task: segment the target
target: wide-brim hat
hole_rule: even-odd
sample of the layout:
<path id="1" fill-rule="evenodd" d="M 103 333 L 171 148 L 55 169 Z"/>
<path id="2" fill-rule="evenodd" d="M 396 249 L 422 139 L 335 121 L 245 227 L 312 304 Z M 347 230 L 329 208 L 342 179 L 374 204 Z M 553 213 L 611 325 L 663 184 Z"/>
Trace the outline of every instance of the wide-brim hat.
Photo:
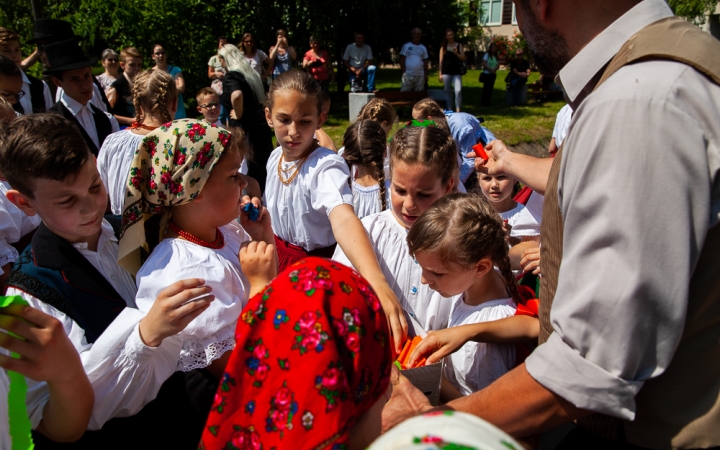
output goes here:
<path id="1" fill-rule="evenodd" d="M 45 52 L 49 68 L 42 73 L 47 74 L 53 74 L 57 72 L 77 69 L 85 67 L 89 67 L 97 63 L 98 57 L 87 58 L 75 39 L 70 39 L 64 41 L 58 42 L 45 46 Z"/>
<path id="2" fill-rule="evenodd" d="M 48 41 L 55 42 L 70 39 L 82 40 L 82 37 L 74 34 L 71 24 L 67 21 L 56 19 L 49 19 L 41 18 L 34 21 L 34 34 L 33 39 L 28 40 L 28 43 L 36 43 L 39 41 Z"/>

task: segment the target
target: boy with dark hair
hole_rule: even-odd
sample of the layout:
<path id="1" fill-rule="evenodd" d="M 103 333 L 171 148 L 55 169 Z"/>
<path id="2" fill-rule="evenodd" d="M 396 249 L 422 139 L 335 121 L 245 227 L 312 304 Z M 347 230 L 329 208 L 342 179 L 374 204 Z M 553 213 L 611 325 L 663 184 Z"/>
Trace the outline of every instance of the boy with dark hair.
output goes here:
<path id="1" fill-rule="evenodd" d="M 0 98 L 5 102 L 12 106 L 13 110 L 19 114 L 23 114 L 24 111 L 20 103 L 25 94 L 22 89 L 23 83 L 21 73 L 16 64 L 9 58 L 0 53 Z"/>
<path id="2" fill-rule="evenodd" d="M 62 89 L 59 100 L 49 111 L 59 114 L 74 123 L 78 128 L 94 156 L 98 155 L 99 150 L 107 136 L 119 130 L 118 122 L 112 115 L 101 110 L 91 103 L 94 93 L 94 86 L 91 66 L 97 62 L 97 58 L 87 59 L 75 40 L 67 40 L 45 46 L 45 54 L 51 68 L 43 73 L 50 75 L 53 83 Z"/>
<path id="3" fill-rule="evenodd" d="M 24 91 L 24 98 L 20 100 L 19 106 L 14 109 L 22 114 L 29 114 L 47 111 L 53 104 L 49 87 L 41 80 L 26 74 L 21 69 L 22 85 L 21 89 Z M 19 68 L 22 61 L 22 54 L 19 35 L 14 31 L 8 28 L 0 27 L 0 54 L 10 58 Z"/>
<path id="4" fill-rule="evenodd" d="M 135 119 L 136 113 L 134 105 L 132 91 L 134 79 L 142 71 L 142 54 L 136 47 L 126 47 L 120 53 L 120 66 L 123 71 L 121 76 L 113 83 L 108 91 L 107 95 L 111 108 L 110 112 L 114 115 L 118 122 L 123 125 L 131 125 Z"/>
<path id="5" fill-rule="evenodd" d="M 96 399 L 89 428 L 97 431 L 87 432 L 74 448 L 126 448 L 135 446 L 137 437 L 142 435 L 147 448 L 193 448 L 199 439 L 207 411 L 195 406 L 211 402 L 215 391 L 207 389 L 190 396 L 185 382 L 192 383 L 193 377 L 207 378 L 205 374 L 175 372 L 183 341 L 175 335 L 206 308 L 213 299 L 202 279 L 181 280 L 162 291 L 146 316 L 135 307 L 136 286 L 130 274 L 117 264 L 119 222 L 112 224 L 102 218 L 107 204 L 107 194 L 98 174 L 94 160 L 80 132 L 67 120 L 56 114 L 37 114 L 18 118 L 5 128 L 0 143 L 0 158 L 3 174 L 13 188 L 5 194 L 9 200 L 28 215 L 38 214 L 42 221 L 29 246 L 18 259 L 8 280 L 7 294 L 21 296 L 32 306 L 58 319 L 81 356 L 85 370 L 94 388 Z M 36 439 L 52 447 L 39 434 Z"/>

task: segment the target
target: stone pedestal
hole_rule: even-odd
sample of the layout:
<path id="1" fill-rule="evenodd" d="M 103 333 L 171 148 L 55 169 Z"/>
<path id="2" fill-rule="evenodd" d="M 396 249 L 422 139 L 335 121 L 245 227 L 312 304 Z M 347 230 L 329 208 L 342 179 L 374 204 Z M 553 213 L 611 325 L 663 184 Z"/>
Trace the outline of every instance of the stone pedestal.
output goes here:
<path id="1" fill-rule="evenodd" d="M 375 97 L 375 93 L 349 93 L 349 119 L 351 123 L 355 121 L 362 107 Z"/>

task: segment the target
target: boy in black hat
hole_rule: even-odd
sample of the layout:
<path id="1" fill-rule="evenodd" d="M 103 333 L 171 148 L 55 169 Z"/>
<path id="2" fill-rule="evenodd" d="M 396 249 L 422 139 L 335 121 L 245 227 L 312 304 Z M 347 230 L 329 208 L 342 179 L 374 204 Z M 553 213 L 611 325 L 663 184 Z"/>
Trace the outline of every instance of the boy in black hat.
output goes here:
<path id="1" fill-rule="evenodd" d="M 44 72 L 50 76 L 53 83 L 62 90 L 59 101 L 50 108 L 50 112 L 54 112 L 61 115 L 74 123 L 79 129 L 92 152 L 96 157 L 106 137 L 110 134 L 119 130 L 118 121 L 110 114 L 101 110 L 90 103 L 94 93 L 92 75 L 90 67 L 97 62 L 97 58 L 87 58 L 78 45 L 76 40 L 71 39 L 45 46 L 45 53 L 51 69 Z"/>
<path id="2" fill-rule="evenodd" d="M 50 89 L 42 80 L 28 75 L 21 70 L 22 84 L 22 89 L 24 96 L 19 99 L 18 105 L 14 109 L 22 114 L 27 114 L 44 112 L 53 105 Z M 14 31 L 8 28 L 0 27 L 0 54 L 9 58 L 21 69 L 22 55 L 19 35 Z"/>

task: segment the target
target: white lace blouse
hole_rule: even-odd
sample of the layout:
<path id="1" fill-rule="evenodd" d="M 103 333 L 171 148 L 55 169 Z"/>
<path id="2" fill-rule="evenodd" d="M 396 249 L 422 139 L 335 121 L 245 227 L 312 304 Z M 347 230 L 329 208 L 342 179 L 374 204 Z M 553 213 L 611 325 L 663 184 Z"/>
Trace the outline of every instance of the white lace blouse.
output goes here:
<path id="1" fill-rule="evenodd" d="M 515 345 L 505 345 L 481 343 L 469 341 L 456 352 L 445 358 L 444 376 L 465 396 L 484 388 L 513 368 L 515 361 Z M 515 315 L 516 303 L 510 298 L 490 301 L 477 306 L 470 306 L 465 303 L 462 295 L 455 299 L 448 327 L 492 321 Z"/>
<path id="2" fill-rule="evenodd" d="M 206 367 L 225 353 L 233 348 L 235 343 L 234 332 L 240 313 L 249 300 L 250 285 L 241 268 L 238 256 L 240 245 L 252 239 L 237 222 L 233 222 L 220 228 L 226 243 L 221 249 L 212 249 L 181 239 L 174 238 L 161 241 L 138 272 L 136 278 L 138 289 L 136 301 L 139 310 L 147 314 L 160 291 L 177 281 L 190 278 L 203 278 L 207 286 L 211 286 L 215 299 L 206 310 L 177 335 L 182 339 L 182 348 L 176 370 L 187 371 Z"/>
<path id="3" fill-rule="evenodd" d="M 6 194 L 11 188 L 7 181 L 0 179 L 0 267 L 10 263 L 14 263 L 19 257 L 18 252 L 11 244 L 16 243 L 24 236 L 38 227 L 41 221 L 38 215 L 32 216 L 28 216 L 7 199 Z M 0 274 L 4 273 L 0 268 Z"/>
<path id="4" fill-rule="evenodd" d="M 301 167 L 295 178 L 287 185 L 283 184 L 278 175 L 278 163 L 282 155 L 282 150 L 279 146 L 271 153 L 266 167 L 268 174 L 265 193 L 266 204 L 271 216 L 273 231 L 281 239 L 310 251 L 319 248 L 328 247 L 336 243 L 329 217 L 332 210 L 342 204 L 353 205 L 352 192 L 348 184 L 349 172 L 346 162 L 333 151 L 322 147 L 313 151 Z M 291 175 L 296 161 L 282 163 L 282 169 Z"/>
<path id="5" fill-rule="evenodd" d="M 443 329 L 447 326 L 450 310 L 454 299 L 444 297 L 421 282 L 422 268 L 409 253 L 406 239 L 408 230 L 396 220 L 393 211 L 389 209 L 383 212 L 365 217 L 361 221 L 367 231 L 382 271 L 390 286 L 397 296 L 404 310 L 411 316 L 415 318 L 426 331 Z M 351 267 L 352 265 L 342 249 L 338 245 L 332 259 Z"/>
<path id="6" fill-rule="evenodd" d="M 121 215 L 123 206 L 126 185 L 131 163 L 135 152 L 139 147 L 142 140 L 145 136 L 133 133 L 130 129 L 125 129 L 107 136 L 99 152 L 97 160 L 97 166 L 101 179 L 105 186 L 110 198 L 112 214 Z"/>

